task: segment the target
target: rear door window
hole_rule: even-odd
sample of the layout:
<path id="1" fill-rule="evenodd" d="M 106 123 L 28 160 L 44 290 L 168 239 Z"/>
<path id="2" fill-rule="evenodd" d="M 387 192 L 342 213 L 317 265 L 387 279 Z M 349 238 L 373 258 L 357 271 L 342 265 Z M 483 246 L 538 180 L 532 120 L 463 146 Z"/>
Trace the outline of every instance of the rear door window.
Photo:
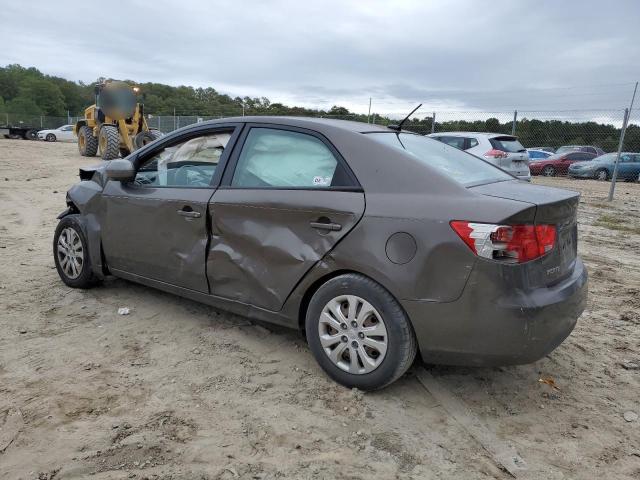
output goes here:
<path id="1" fill-rule="evenodd" d="M 447 136 L 443 136 L 438 138 L 440 141 L 446 144 L 464 151 L 465 147 L 465 138 L 463 137 Z"/>
<path id="2" fill-rule="evenodd" d="M 475 138 L 467 138 L 467 145 L 465 149 L 465 150 L 468 149 L 472 148 L 478 145 L 479 143 L 477 139 Z"/>
<path id="3" fill-rule="evenodd" d="M 516 137 L 508 136 L 504 136 L 500 137 L 495 137 L 490 139 L 490 143 L 494 149 L 510 153 L 524 152 L 526 150 Z"/>
<path id="4" fill-rule="evenodd" d="M 345 173 L 345 169 L 327 145 L 321 140 L 312 135 L 293 131 L 259 127 L 253 127 L 248 134 L 239 157 L 231 182 L 231 186 L 247 188 L 326 188 L 340 186 L 352 186 L 353 182 Z"/>

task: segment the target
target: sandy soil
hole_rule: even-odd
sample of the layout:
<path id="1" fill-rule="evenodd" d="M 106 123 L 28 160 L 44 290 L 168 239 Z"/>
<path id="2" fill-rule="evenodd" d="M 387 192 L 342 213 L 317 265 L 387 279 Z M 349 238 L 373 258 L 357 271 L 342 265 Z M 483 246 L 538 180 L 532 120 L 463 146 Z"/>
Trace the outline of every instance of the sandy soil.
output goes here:
<path id="1" fill-rule="evenodd" d="M 257 325 L 244 318 L 114 278 L 89 291 L 70 290 L 59 279 L 53 266 L 51 242 L 57 214 L 64 208 L 65 191 L 77 178 L 77 167 L 96 162 L 79 157 L 73 144 L 0 140 L 0 479 L 137 478 L 184 479 L 367 478 L 509 478 L 488 453 L 416 380 L 416 366 L 402 379 L 384 391 L 368 394 L 347 390 L 329 381 L 316 365 L 304 341 L 294 332 Z M 532 365 L 486 369 L 425 367 L 443 386 L 466 403 L 470 412 L 500 440 L 515 447 L 528 466 L 521 478 L 640 478 L 640 421 L 628 412 L 640 413 L 640 184 L 619 184 L 615 203 L 604 202 L 609 183 L 546 178 L 543 183 L 580 190 L 580 252 L 591 272 L 589 306 L 571 337 L 548 357 Z M 132 309 L 129 316 L 117 315 L 119 306 Z M 557 388 L 539 381 L 542 377 L 553 379 Z"/>

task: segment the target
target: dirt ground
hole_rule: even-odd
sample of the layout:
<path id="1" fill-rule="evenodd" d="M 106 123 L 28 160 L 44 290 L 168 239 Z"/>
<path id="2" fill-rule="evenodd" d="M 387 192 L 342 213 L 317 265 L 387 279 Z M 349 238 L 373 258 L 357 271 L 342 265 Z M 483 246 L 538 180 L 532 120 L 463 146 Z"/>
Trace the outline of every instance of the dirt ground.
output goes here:
<path id="1" fill-rule="evenodd" d="M 65 190 L 77 180 L 77 167 L 99 162 L 79 157 L 73 144 L 0 140 L 0 479 L 136 478 L 141 479 L 412 478 L 511 479 L 486 450 L 418 381 L 415 366 L 403 379 L 382 391 L 365 394 L 340 387 L 328 379 L 316 365 L 306 345 L 296 332 L 257 325 L 247 319 L 115 278 L 90 291 L 72 290 L 61 283 L 53 266 L 51 242 L 57 214 L 64 209 Z M 640 479 L 640 242 L 640 184 L 618 184 L 614 203 L 604 201 L 610 183 L 537 178 L 535 182 L 581 190 L 579 251 L 590 272 L 590 304 L 569 339 L 549 356 L 532 365 L 502 368 L 424 367 L 442 386 L 467 404 L 469 416 L 485 425 L 498 440 L 515 448 L 528 466 L 517 478 L 556 479 Z M 130 315 L 118 315 L 118 307 L 130 307 Z"/>

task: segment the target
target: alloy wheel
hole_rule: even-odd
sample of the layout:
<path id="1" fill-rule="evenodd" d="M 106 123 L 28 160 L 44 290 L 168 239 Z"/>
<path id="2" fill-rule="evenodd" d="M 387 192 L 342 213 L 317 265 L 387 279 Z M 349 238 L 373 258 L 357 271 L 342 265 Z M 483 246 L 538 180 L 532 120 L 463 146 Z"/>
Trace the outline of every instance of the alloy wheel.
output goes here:
<path id="1" fill-rule="evenodd" d="M 82 271 L 84 260 L 84 251 L 81 238 L 73 228 L 67 227 L 63 229 L 58 238 L 57 245 L 57 253 L 59 264 L 66 276 L 72 279 L 78 278 Z"/>
<path id="2" fill-rule="evenodd" d="M 330 300 L 323 308 L 318 325 L 318 331 L 321 345 L 329 359 L 339 368 L 351 374 L 364 374 L 372 372 L 381 364 L 385 357 L 388 345 L 388 334 L 383 318 L 371 304 L 362 298 L 354 295 L 341 295 Z"/>

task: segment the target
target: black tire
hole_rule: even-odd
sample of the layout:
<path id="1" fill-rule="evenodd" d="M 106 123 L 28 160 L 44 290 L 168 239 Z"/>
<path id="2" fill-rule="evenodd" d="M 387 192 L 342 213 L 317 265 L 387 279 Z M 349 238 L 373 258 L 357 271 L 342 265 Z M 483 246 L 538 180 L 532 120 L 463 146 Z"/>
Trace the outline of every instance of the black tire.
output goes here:
<path id="1" fill-rule="evenodd" d="M 98 138 L 93 135 L 93 129 L 90 127 L 85 125 L 80 127 L 78 131 L 78 145 L 79 153 L 83 156 L 92 157 L 96 156 L 98 149 Z"/>
<path id="2" fill-rule="evenodd" d="M 134 145 L 136 149 L 142 148 L 144 146 L 150 143 L 163 136 L 162 132 L 158 130 L 152 129 L 152 130 L 140 132 L 134 138 Z"/>
<path id="3" fill-rule="evenodd" d="M 316 360 L 329 377 L 338 383 L 350 388 L 357 388 L 367 391 L 383 388 L 401 377 L 412 364 L 417 352 L 417 343 L 412 326 L 402 307 L 388 291 L 376 282 L 362 275 L 356 274 L 344 274 L 329 280 L 314 293 L 307 310 L 305 322 L 306 334 L 309 346 Z M 330 359 L 321 343 L 319 330 L 320 318 L 324 307 L 333 299 L 342 295 L 353 295 L 365 300 L 373 306 L 382 318 L 387 332 L 387 344 L 386 353 L 380 364 L 373 370 L 367 373 L 350 373 L 342 369 Z"/>
<path id="4" fill-rule="evenodd" d="M 93 272 L 90 257 L 87 239 L 76 214 L 63 217 L 58 224 L 55 231 L 53 241 L 53 252 L 55 265 L 58 273 L 62 281 L 70 287 L 84 289 L 89 288 L 97 283 L 97 279 Z M 82 260 L 78 275 L 74 277 L 69 275 L 65 270 L 63 263 L 65 254 L 59 252 L 58 245 L 60 237 L 67 229 L 72 229 L 78 237 L 82 247 Z"/>
<path id="5" fill-rule="evenodd" d="M 52 135 L 51 133 L 46 135 L 45 140 L 49 142 L 55 142 L 57 141 L 57 137 L 53 134 Z"/>
<path id="6" fill-rule="evenodd" d="M 556 171 L 554 167 L 550 165 L 548 165 L 543 168 L 543 175 L 548 177 L 557 175 L 556 174 Z"/>
<path id="7" fill-rule="evenodd" d="M 607 170 L 605 169 L 600 169 L 595 172 L 594 177 L 596 180 L 607 181 L 609 178 L 609 174 Z"/>
<path id="8" fill-rule="evenodd" d="M 110 160 L 120 158 L 120 136 L 117 127 L 110 125 L 103 125 L 100 130 L 98 140 L 99 138 L 99 143 L 100 153 L 103 160 Z"/>
<path id="9" fill-rule="evenodd" d="M 27 140 L 38 140 L 38 131 L 35 129 L 30 129 L 26 131 L 25 134 L 24 138 Z"/>

